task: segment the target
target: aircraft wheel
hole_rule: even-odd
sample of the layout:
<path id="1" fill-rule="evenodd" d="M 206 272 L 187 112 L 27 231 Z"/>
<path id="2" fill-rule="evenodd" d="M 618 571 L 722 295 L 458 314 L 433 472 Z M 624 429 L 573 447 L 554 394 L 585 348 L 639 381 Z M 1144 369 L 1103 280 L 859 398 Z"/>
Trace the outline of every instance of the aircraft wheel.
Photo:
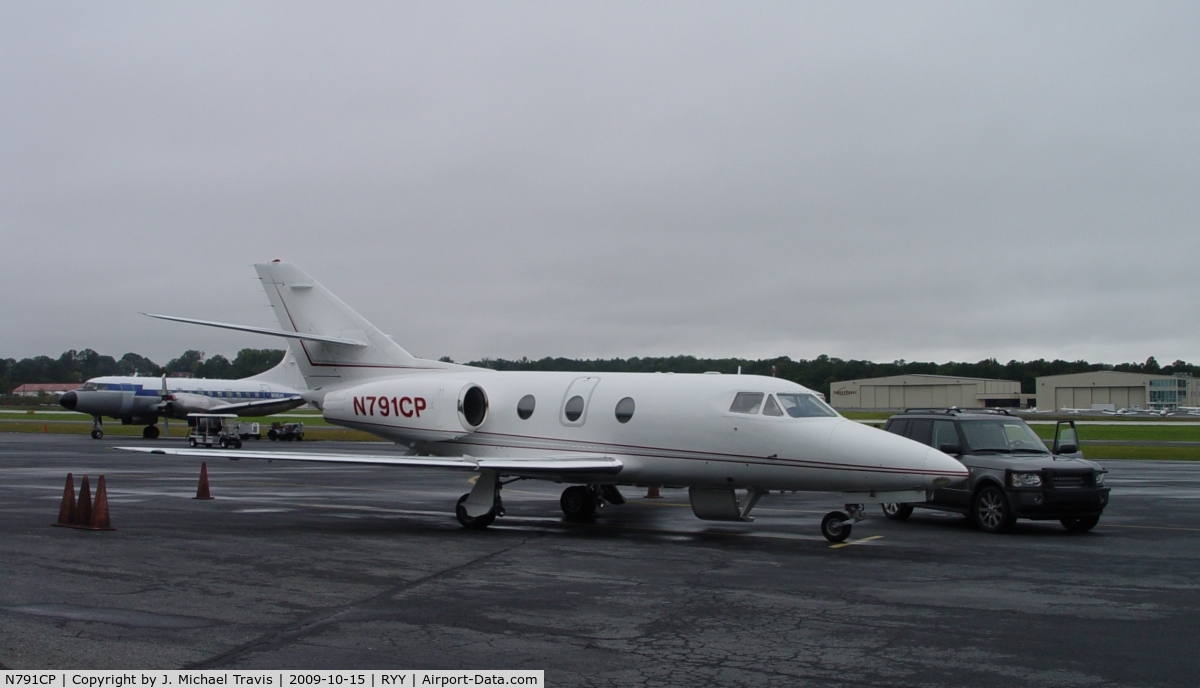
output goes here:
<path id="1" fill-rule="evenodd" d="M 596 499 L 592 491 L 586 486 L 573 486 L 564 490 L 560 499 L 560 506 L 569 520 L 585 520 L 594 515 L 598 506 Z"/>
<path id="2" fill-rule="evenodd" d="M 839 511 L 834 511 L 825 515 L 821 522 L 821 532 L 824 537 L 831 542 L 838 543 L 845 541 L 851 533 L 852 526 L 846 513 Z"/>
<path id="3" fill-rule="evenodd" d="M 143 430 L 143 439 L 155 439 L 159 437 L 160 433 L 159 428 L 155 425 L 148 425 Z"/>
<path id="4" fill-rule="evenodd" d="M 91 432 L 91 437 L 95 440 L 101 440 L 104 436 L 104 432 L 99 428 L 94 428 Z"/>
<path id="5" fill-rule="evenodd" d="M 1084 517 L 1065 517 L 1059 520 L 1068 531 L 1079 533 L 1087 532 L 1094 528 L 1098 523 L 1100 516 L 1086 516 Z"/>
<path id="6" fill-rule="evenodd" d="M 972 504 L 971 517 L 977 527 L 981 530 L 988 533 L 1002 533 L 1011 529 L 1016 519 L 1013 515 L 1004 492 L 998 487 L 994 485 L 986 485 L 977 494 Z"/>
<path id="7" fill-rule="evenodd" d="M 470 494 L 463 494 L 457 502 L 455 511 L 457 519 L 465 529 L 480 530 L 487 528 L 496 520 L 496 513 L 494 509 L 482 516 L 478 517 L 472 517 L 467 514 L 465 504 Z"/>
<path id="8" fill-rule="evenodd" d="M 903 521 L 910 517 L 914 509 L 911 504 L 893 503 L 885 503 L 881 505 L 884 515 L 889 519 Z"/>

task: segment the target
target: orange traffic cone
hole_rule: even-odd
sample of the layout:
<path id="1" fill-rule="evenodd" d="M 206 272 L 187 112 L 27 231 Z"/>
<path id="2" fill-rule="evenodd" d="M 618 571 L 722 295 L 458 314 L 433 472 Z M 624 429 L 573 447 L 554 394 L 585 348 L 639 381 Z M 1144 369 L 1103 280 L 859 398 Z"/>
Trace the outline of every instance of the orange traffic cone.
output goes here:
<path id="1" fill-rule="evenodd" d="M 206 462 L 203 462 L 196 496 L 192 499 L 201 500 L 212 500 L 213 498 L 210 493 Z"/>
<path id="2" fill-rule="evenodd" d="M 91 513 L 89 522 L 86 527 L 91 530 L 116 530 L 111 527 L 106 489 L 105 477 L 100 475 L 98 482 L 95 501 Z"/>
<path id="3" fill-rule="evenodd" d="M 66 479 L 58 521 L 52 525 L 58 526 L 72 526 L 76 508 L 73 474 L 69 473 Z"/>
<path id="4" fill-rule="evenodd" d="M 72 525 L 76 527 L 85 527 L 90 524 L 92 504 L 89 479 L 86 474 L 82 479 L 79 498 L 77 503 Z"/>
<path id="5" fill-rule="evenodd" d="M 649 487 L 645 498 L 650 498 L 655 499 L 662 498 L 662 495 L 660 493 L 660 487 L 656 485 Z"/>
<path id="6" fill-rule="evenodd" d="M 47 424 L 44 423 L 42 432 L 44 433 L 48 433 L 48 428 Z"/>

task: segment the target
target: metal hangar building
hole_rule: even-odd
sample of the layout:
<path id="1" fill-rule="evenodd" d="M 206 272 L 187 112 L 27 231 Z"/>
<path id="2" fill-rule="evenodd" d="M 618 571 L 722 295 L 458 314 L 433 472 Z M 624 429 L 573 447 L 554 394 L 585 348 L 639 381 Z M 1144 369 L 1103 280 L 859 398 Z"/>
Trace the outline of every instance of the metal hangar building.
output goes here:
<path id="1" fill-rule="evenodd" d="M 1200 406 L 1200 390 L 1191 377 L 1110 371 L 1094 371 L 1082 373 L 1039 377 L 1036 383 L 1038 408 L 1044 410 L 1101 408 L 1115 410 L 1124 408 L 1163 409 L 1168 410 L 1183 406 Z"/>
<path id="2" fill-rule="evenodd" d="M 935 375 L 912 374 L 831 383 L 831 405 L 837 409 L 898 409 L 924 407 L 939 408 L 955 406 L 962 408 L 1007 407 L 1013 408 L 1027 406 L 1034 395 L 1022 394 L 1019 381 Z"/>

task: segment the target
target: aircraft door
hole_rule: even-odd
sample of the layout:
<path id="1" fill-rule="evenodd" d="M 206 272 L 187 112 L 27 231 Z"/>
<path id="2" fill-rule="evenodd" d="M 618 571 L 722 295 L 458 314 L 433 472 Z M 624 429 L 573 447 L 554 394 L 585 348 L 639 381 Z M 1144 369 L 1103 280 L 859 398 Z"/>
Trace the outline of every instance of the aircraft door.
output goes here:
<path id="1" fill-rule="evenodd" d="M 596 376 L 578 377 L 571 382 L 563 398 L 560 410 L 560 421 L 563 425 L 576 427 L 581 426 L 586 422 L 588 408 L 592 394 L 600 379 Z"/>

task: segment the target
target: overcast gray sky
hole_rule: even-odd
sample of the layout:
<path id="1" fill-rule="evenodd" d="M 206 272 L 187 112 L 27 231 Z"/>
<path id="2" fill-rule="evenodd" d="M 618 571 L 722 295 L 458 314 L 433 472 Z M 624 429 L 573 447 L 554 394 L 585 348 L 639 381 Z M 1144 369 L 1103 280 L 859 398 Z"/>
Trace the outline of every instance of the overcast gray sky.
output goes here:
<path id="1" fill-rule="evenodd" d="M 1200 360 L 1200 3 L 695 3 L 7 3 L 0 10 L 0 356 L 18 358 L 87 347 L 117 356 L 132 350 L 162 363 L 189 348 L 230 355 L 244 347 L 280 346 L 281 340 L 150 320 L 139 310 L 276 327 L 250 264 L 280 258 L 297 263 L 412 352 L 426 357 L 619 357 L 665 355 L 935 360 L 1062 358 L 1098 361 Z"/>

